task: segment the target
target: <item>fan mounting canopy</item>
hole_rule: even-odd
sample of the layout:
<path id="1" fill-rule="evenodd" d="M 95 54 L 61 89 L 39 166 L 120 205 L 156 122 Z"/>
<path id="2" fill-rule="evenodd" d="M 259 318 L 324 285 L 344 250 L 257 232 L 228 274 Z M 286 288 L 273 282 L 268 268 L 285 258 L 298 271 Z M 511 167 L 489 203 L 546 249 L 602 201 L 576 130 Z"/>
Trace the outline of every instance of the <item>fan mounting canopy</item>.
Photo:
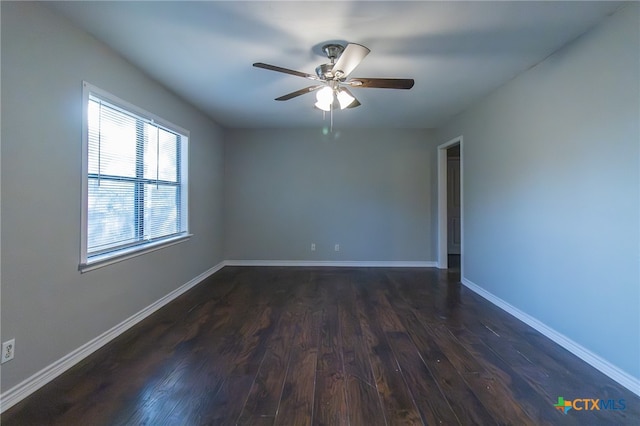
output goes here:
<path id="1" fill-rule="evenodd" d="M 332 62 L 340 56 L 344 50 L 344 46 L 343 46 L 339 44 L 325 44 L 322 48 L 322 50 Z"/>

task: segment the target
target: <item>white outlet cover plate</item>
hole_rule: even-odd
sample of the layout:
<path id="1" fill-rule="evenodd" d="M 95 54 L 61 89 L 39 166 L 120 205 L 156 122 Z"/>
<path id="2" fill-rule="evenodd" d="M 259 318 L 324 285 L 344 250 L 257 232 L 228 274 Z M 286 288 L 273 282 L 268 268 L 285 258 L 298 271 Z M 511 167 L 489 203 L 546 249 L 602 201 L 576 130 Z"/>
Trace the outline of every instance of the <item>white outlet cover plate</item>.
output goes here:
<path id="1" fill-rule="evenodd" d="M 9 361 L 14 358 L 15 350 L 15 339 L 12 339 L 2 343 L 2 348 L 1 363 L 3 363 Z"/>

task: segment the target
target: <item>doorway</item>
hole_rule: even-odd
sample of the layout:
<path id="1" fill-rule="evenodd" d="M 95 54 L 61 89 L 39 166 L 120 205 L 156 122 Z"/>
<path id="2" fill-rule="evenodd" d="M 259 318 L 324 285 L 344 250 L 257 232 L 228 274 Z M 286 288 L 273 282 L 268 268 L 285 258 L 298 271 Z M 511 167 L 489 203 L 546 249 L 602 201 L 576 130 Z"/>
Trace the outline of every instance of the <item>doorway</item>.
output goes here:
<path id="1" fill-rule="evenodd" d="M 439 146 L 437 151 L 438 189 L 438 268 L 447 269 L 451 267 L 459 267 L 462 273 L 463 239 L 463 158 L 463 146 L 462 135 Z"/>

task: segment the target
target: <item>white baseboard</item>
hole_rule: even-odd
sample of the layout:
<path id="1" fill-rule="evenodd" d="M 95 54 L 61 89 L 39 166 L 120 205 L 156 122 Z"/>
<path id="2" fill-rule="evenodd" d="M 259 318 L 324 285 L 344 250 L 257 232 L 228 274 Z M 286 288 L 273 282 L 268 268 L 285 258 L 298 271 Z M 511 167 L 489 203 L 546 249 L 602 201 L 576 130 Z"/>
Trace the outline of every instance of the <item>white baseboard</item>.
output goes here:
<path id="1" fill-rule="evenodd" d="M 296 267 L 375 267 L 428 268 L 436 267 L 437 263 L 434 261 L 320 261 L 298 260 L 227 260 L 223 263 L 227 266 L 273 266 Z"/>
<path id="2" fill-rule="evenodd" d="M 462 278 L 462 283 L 468 288 L 503 310 L 522 321 L 550 339 L 578 357 L 629 390 L 640 397 L 640 379 L 629 374 L 569 338 L 526 313 L 522 311 L 484 289 L 466 278 Z"/>
<path id="3" fill-rule="evenodd" d="M 150 305 L 68 354 L 8 390 L 0 395 L 0 413 L 13 406 L 60 375 L 79 362 L 114 339 L 147 317 L 189 290 L 225 266 L 223 261 L 217 265 L 204 272 Z"/>

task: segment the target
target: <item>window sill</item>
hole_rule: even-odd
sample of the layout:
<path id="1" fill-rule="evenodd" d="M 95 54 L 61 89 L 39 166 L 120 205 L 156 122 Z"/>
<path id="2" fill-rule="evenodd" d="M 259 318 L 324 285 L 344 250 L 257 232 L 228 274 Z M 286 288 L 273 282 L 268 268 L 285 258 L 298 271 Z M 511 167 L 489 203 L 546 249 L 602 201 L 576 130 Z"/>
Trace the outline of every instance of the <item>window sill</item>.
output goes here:
<path id="1" fill-rule="evenodd" d="M 114 252 L 96 256 L 84 264 L 78 265 L 78 270 L 82 273 L 97 269 L 132 258 L 184 242 L 190 239 L 193 234 L 187 234 L 165 240 L 154 242 L 125 249 Z"/>

